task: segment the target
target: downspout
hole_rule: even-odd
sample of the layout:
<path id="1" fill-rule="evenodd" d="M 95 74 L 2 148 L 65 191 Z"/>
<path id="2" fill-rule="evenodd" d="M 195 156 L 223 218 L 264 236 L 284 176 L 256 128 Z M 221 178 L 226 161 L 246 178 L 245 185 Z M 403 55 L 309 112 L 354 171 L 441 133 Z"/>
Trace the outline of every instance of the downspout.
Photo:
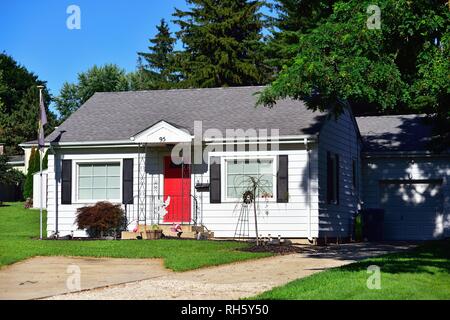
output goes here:
<path id="1" fill-rule="evenodd" d="M 59 206 L 58 204 L 59 200 L 58 189 L 58 178 L 59 172 L 58 161 L 56 151 L 51 142 L 49 148 L 49 149 L 53 155 L 53 162 L 55 185 L 55 232 L 54 234 L 57 239 L 59 236 L 59 227 L 58 222 L 59 224 L 58 213 Z M 47 208 L 48 206 L 48 200 L 47 202 Z M 47 215 L 47 221 L 48 219 L 48 213 Z M 47 237 L 49 236 L 47 233 Z"/>
<path id="2" fill-rule="evenodd" d="M 304 140 L 305 147 L 307 154 L 308 178 L 307 176 L 307 195 L 308 201 L 307 199 L 308 207 L 309 220 L 308 227 L 308 241 L 312 241 L 311 220 L 312 222 L 311 216 L 312 212 L 311 207 L 311 173 L 310 154 L 310 150 L 308 147 L 308 141 L 306 137 Z"/>

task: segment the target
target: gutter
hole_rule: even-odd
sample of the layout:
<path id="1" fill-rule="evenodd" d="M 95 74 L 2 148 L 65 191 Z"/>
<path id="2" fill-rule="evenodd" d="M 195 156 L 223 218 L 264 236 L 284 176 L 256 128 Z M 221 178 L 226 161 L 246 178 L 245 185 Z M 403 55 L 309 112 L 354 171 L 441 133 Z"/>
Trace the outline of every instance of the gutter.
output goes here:
<path id="1" fill-rule="evenodd" d="M 202 141 L 208 143 L 208 142 L 224 144 L 230 143 L 235 144 L 256 143 L 263 142 L 270 143 L 268 142 L 289 143 L 304 143 L 305 139 L 309 142 L 313 142 L 317 141 L 317 136 L 304 135 L 292 136 L 263 137 L 246 137 L 224 138 L 219 138 L 205 139 Z M 97 147 L 128 147 L 138 145 L 133 140 L 111 140 L 109 141 L 89 141 L 81 142 L 83 141 L 73 142 L 46 142 L 44 147 L 61 148 L 74 148 Z M 37 143 L 23 143 L 18 145 L 23 148 L 28 148 L 37 147 Z"/>
<path id="2" fill-rule="evenodd" d="M 110 141 L 105 141 L 71 142 L 47 142 L 45 143 L 45 147 L 77 147 L 94 146 L 98 147 L 107 146 L 119 146 L 123 145 L 128 146 L 133 146 L 137 144 L 129 140 L 112 140 Z M 36 147 L 38 143 L 23 143 L 18 145 L 23 148 L 27 148 Z"/>
<path id="3" fill-rule="evenodd" d="M 254 137 L 242 137 L 220 138 L 207 138 L 202 141 L 207 142 L 238 142 L 261 141 L 263 142 L 272 141 L 299 140 L 302 143 L 304 143 L 304 139 L 308 139 L 309 141 L 313 141 L 317 140 L 317 135 L 287 135 L 285 136 L 276 136 Z"/>
<path id="4" fill-rule="evenodd" d="M 311 214 L 312 216 L 312 210 L 311 205 L 312 207 L 311 194 L 311 158 L 310 153 L 311 151 L 309 147 L 308 149 L 308 140 L 306 137 L 304 140 L 305 149 L 307 150 L 307 156 L 308 176 L 307 185 L 308 211 L 309 220 L 308 227 L 308 239 L 309 241 L 313 241 L 312 236 L 312 230 L 311 222 L 312 224 L 312 219 Z"/>
<path id="5" fill-rule="evenodd" d="M 7 164 L 15 166 L 13 165 L 25 165 L 25 161 L 11 161 L 7 162 Z"/>
<path id="6" fill-rule="evenodd" d="M 435 153 L 431 151 L 388 151 L 386 152 L 362 152 L 362 156 L 367 159 L 372 158 L 390 158 L 401 157 L 399 158 L 406 157 L 404 158 L 411 157 L 415 157 L 419 156 L 424 157 L 436 157 L 445 158 L 450 157 L 450 152 L 439 153 Z"/>

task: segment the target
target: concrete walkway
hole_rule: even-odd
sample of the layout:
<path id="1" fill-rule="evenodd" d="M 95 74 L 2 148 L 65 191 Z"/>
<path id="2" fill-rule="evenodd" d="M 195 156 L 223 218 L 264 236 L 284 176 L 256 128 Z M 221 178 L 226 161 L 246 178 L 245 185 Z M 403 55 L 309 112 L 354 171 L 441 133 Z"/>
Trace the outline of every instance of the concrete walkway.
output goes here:
<path id="1" fill-rule="evenodd" d="M 117 284 L 163 276 L 173 273 L 163 266 L 163 261 L 159 259 L 123 259 L 101 258 L 65 257 L 34 257 L 0 269 L 0 299 L 36 299 L 70 292 L 67 286 L 68 281 L 71 286 L 76 283 L 71 276 L 78 270 L 80 271 L 80 286 L 82 290 L 108 286 Z"/>
<path id="2" fill-rule="evenodd" d="M 280 256 L 242 262 L 178 273 L 173 272 L 164 268 L 161 259 L 109 259 L 52 257 L 37 257 L 0 269 L 0 299 L 36 299 L 48 297 L 52 299 L 235 299 L 252 296 L 288 282 L 329 268 L 341 266 L 364 258 L 412 248 L 411 244 L 397 243 L 399 244 L 349 244 L 337 246 L 318 247 L 304 246 L 305 253 Z M 81 291 L 72 293 L 67 288 L 66 283 L 69 276 L 68 266 L 79 266 L 81 273 Z"/>

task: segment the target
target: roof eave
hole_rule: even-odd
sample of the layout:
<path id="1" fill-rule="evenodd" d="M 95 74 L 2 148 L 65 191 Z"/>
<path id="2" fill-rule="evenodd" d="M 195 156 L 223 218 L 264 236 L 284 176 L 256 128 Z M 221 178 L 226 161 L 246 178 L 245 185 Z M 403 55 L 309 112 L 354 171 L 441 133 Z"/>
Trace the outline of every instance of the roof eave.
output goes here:
<path id="1" fill-rule="evenodd" d="M 441 153 L 437 153 L 432 151 L 423 150 L 419 151 L 402 151 L 398 150 L 400 151 L 363 151 L 361 155 L 365 158 L 396 157 L 415 157 L 419 156 L 426 157 L 448 157 L 450 156 L 450 152 L 446 151 Z"/>

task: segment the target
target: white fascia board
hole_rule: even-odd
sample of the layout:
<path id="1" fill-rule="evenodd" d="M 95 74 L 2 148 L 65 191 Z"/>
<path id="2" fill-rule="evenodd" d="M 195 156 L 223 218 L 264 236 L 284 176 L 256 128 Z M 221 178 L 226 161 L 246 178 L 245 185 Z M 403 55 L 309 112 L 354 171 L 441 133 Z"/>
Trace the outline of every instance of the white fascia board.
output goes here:
<path id="1" fill-rule="evenodd" d="M 25 161 L 11 161 L 7 162 L 7 164 L 12 165 L 25 165 Z"/>
<path id="2" fill-rule="evenodd" d="M 262 141 L 292 141 L 304 143 L 306 138 L 306 142 L 312 142 L 317 140 L 317 135 L 287 135 L 285 136 L 267 136 L 261 137 L 263 136 L 255 137 L 241 137 L 219 138 L 208 138 L 203 141 L 208 142 L 248 142 L 257 141 L 255 142 Z"/>
<path id="3" fill-rule="evenodd" d="M 114 146 L 123 145 L 132 146 L 133 144 L 134 143 L 128 140 L 115 141 L 111 140 L 112 141 L 95 141 L 73 142 L 65 142 L 51 143 L 47 142 L 45 143 L 45 147 L 64 147 L 85 146 Z M 37 147 L 38 143 L 32 144 L 22 143 L 24 144 L 19 144 L 20 147 L 25 148 Z"/>

